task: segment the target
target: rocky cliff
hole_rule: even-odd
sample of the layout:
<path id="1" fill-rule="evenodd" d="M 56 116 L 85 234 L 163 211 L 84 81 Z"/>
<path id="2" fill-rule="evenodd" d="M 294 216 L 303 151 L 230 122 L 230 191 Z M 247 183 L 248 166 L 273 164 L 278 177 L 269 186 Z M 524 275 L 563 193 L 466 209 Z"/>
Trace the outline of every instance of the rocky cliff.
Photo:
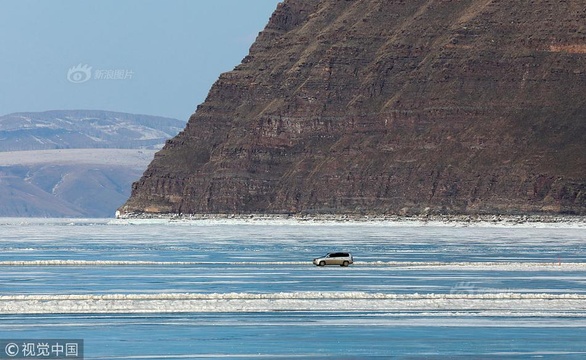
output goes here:
<path id="1" fill-rule="evenodd" d="M 345 213 L 349 214 L 452 213 L 586 213 L 586 8 L 579 2 L 555 0 L 518 1 L 482 0 L 285 0 L 279 6 L 241 64 L 232 71 L 221 75 L 184 129 L 159 152 L 141 179 L 134 184 L 129 201 L 121 208 L 122 213 Z"/>

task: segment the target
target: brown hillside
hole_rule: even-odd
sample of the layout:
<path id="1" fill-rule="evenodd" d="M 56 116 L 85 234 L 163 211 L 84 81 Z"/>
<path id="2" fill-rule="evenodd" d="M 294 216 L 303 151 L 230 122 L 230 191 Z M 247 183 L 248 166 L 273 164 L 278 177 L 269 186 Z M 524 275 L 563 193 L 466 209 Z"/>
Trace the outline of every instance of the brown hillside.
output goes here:
<path id="1" fill-rule="evenodd" d="M 552 0 L 519 1 L 371 0 L 287 0 L 281 3 L 241 64 L 232 71 L 221 75 L 182 133 L 168 142 L 133 188 L 132 196 L 120 210 L 124 212 L 201 213 L 422 213 L 531 213 L 538 212 L 586 214 L 586 8 L 579 2 Z"/>

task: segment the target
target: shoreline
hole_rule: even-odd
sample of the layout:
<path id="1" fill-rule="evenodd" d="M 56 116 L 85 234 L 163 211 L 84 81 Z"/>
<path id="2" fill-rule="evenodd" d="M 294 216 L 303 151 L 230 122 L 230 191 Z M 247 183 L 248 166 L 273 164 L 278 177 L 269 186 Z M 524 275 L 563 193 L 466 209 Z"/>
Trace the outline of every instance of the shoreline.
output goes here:
<path id="1" fill-rule="evenodd" d="M 500 225 L 504 226 L 521 225 L 559 225 L 564 224 L 575 226 L 586 227 L 586 216 L 574 215 L 556 215 L 548 214 L 538 215 L 534 214 L 522 215 L 415 215 L 411 216 L 391 215 L 318 214 L 195 214 L 150 214 L 142 213 L 122 214 L 116 213 L 116 220 L 153 220 L 194 222 L 203 221 L 216 221 L 257 222 L 269 222 L 280 221 L 296 223 L 342 223 L 357 224 L 364 223 L 393 224 L 424 224 L 483 225 Z"/>

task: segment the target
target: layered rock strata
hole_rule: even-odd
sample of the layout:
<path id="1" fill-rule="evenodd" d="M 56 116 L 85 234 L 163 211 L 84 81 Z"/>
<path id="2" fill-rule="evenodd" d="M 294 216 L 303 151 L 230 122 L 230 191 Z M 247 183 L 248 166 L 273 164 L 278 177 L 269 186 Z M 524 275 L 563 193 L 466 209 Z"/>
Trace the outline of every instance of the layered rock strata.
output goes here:
<path id="1" fill-rule="evenodd" d="M 531 2 L 472 0 L 455 1 L 425 0 L 285 0 L 279 6 L 241 64 L 232 71 L 221 75 L 188 123 L 186 129 L 166 144 L 134 187 L 129 201 L 120 209 L 122 213 L 292 213 L 387 214 L 433 213 L 458 214 L 586 213 L 586 8 L 575 1 L 537 0 Z"/>

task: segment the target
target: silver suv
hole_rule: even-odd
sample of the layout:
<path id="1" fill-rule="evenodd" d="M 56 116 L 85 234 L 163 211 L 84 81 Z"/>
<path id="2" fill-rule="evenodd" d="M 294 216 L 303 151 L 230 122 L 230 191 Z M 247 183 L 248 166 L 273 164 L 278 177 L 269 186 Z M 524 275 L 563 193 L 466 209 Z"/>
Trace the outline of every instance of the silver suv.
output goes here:
<path id="1" fill-rule="evenodd" d="M 334 265 L 347 266 L 353 263 L 353 258 L 351 254 L 346 252 L 338 252 L 334 253 L 329 253 L 321 257 L 315 258 L 312 263 L 317 266 Z"/>

